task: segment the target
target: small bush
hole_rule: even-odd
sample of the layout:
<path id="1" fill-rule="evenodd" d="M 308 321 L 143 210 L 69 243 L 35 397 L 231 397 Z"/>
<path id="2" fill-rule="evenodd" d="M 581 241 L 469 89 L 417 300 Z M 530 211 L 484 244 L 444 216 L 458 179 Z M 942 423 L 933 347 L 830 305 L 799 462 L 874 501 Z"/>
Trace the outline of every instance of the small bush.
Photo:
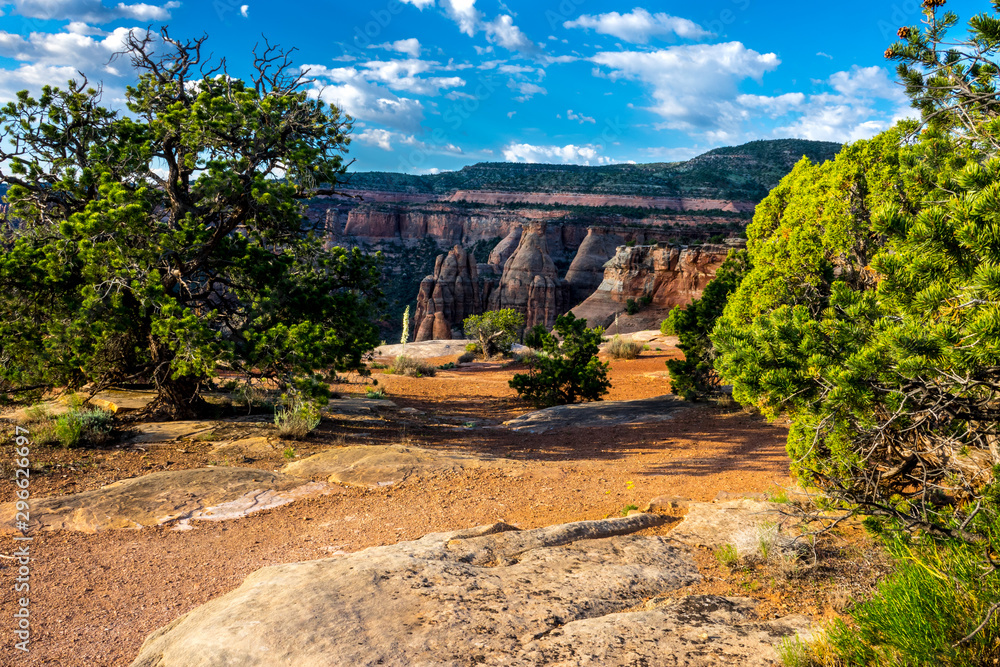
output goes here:
<path id="1" fill-rule="evenodd" d="M 477 355 L 483 353 L 478 343 L 473 342 L 467 344 L 465 347 L 465 352 L 473 355 Z"/>
<path id="2" fill-rule="evenodd" d="M 731 568 L 735 566 L 739 559 L 739 555 L 735 546 L 731 544 L 724 544 L 715 550 L 715 557 L 721 565 Z"/>
<path id="3" fill-rule="evenodd" d="M 468 351 L 459 356 L 457 362 L 460 364 L 464 364 L 473 362 L 476 358 L 476 355 L 472 352 L 468 352 Z"/>
<path id="4" fill-rule="evenodd" d="M 287 407 L 275 410 L 274 420 L 279 437 L 299 439 L 305 438 L 308 434 L 319 425 L 321 418 L 320 412 L 314 403 L 302 399 L 297 396 L 287 401 Z"/>
<path id="5" fill-rule="evenodd" d="M 544 337 L 548 332 L 545 326 L 541 324 L 536 324 L 525 333 L 523 341 L 524 345 L 534 350 L 541 349 L 544 339 Z"/>
<path id="6" fill-rule="evenodd" d="M 627 516 L 629 512 L 634 511 L 639 509 L 637 505 L 633 504 L 628 504 L 621 510 L 620 514 L 624 517 Z"/>
<path id="7" fill-rule="evenodd" d="M 296 448 L 289 446 L 283 451 L 283 455 L 285 459 L 290 460 L 296 457 Z"/>
<path id="8" fill-rule="evenodd" d="M 507 355 L 520 335 L 525 322 L 523 316 L 515 310 L 510 308 L 493 311 L 489 311 L 481 315 L 474 315 L 467 318 L 463 324 L 465 334 L 471 338 L 476 338 L 484 358 L 489 359 L 499 355 Z"/>
<path id="9" fill-rule="evenodd" d="M 448 362 L 437 367 L 438 370 L 449 370 L 457 368 L 459 365 L 454 362 Z"/>
<path id="10" fill-rule="evenodd" d="M 372 388 L 367 390 L 366 391 L 366 398 L 371 399 L 381 400 L 386 398 L 385 390 Z"/>
<path id="11" fill-rule="evenodd" d="M 56 442 L 67 448 L 75 447 L 86 444 L 93 445 L 103 445 L 110 440 L 113 427 L 113 417 L 111 413 L 98 409 L 92 409 L 73 408 L 57 418 L 52 426 L 52 436 Z"/>
<path id="12" fill-rule="evenodd" d="M 381 362 L 372 362 L 368 365 L 370 369 L 387 369 L 390 367 L 386 364 Z"/>
<path id="13" fill-rule="evenodd" d="M 403 375 L 409 377 L 430 377 L 436 375 L 436 369 L 425 361 L 404 355 L 400 355 L 394 359 L 390 365 L 389 370 L 391 374 Z"/>
<path id="14" fill-rule="evenodd" d="M 625 340 L 616 334 L 606 348 L 607 354 L 615 359 L 637 359 L 643 349 L 643 345 L 635 341 Z"/>
<path id="15" fill-rule="evenodd" d="M 39 404 L 40 405 L 35 405 L 25 410 L 25 416 L 24 421 L 29 424 L 41 423 L 50 420 L 51 416 L 47 406 Z"/>
<path id="16" fill-rule="evenodd" d="M 521 397 L 540 407 L 574 403 L 581 400 L 600 400 L 611 386 L 607 378 L 608 364 L 598 360 L 597 355 L 603 332 L 601 328 L 587 329 L 585 319 L 579 319 L 571 313 L 556 318 L 555 330 L 563 340 L 562 345 L 553 334 L 545 334 L 541 353 L 533 359 L 529 374 L 516 374 L 508 383 Z"/>
<path id="17" fill-rule="evenodd" d="M 630 297 L 626 301 L 626 305 L 625 310 L 628 315 L 633 315 L 637 314 L 640 310 L 640 306 L 635 299 Z"/>

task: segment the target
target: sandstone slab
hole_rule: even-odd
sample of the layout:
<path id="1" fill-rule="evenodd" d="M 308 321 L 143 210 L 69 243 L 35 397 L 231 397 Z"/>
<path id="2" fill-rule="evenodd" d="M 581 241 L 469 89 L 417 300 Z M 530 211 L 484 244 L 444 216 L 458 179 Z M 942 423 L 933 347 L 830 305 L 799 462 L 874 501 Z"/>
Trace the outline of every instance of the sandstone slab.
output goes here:
<path id="1" fill-rule="evenodd" d="M 136 428 L 136 434 L 129 439 L 130 444 L 169 442 L 184 439 L 190 439 L 199 435 L 211 433 L 216 426 L 214 422 L 202 421 L 173 421 L 171 422 L 160 422 L 139 424 Z"/>
<path id="2" fill-rule="evenodd" d="M 255 459 L 282 453 L 283 447 L 280 441 L 271 438 L 261 437 L 251 437 L 217 444 L 212 451 L 213 456 L 226 458 L 231 457 Z"/>
<path id="3" fill-rule="evenodd" d="M 303 490 L 306 483 L 301 479 L 272 472 L 245 468 L 211 467 L 198 469 L 158 472 L 136 478 L 122 480 L 96 490 L 33 500 L 30 512 L 32 529 L 51 530 L 70 530 L 93 533 L 111 529 L 136 528 L 159 525 L 178 520 L 195 520 L 213 517 L 232 518 L 287 503 L 299 498 L 324 492 L 328 485 L 314 485 Z M 0 503 L 0 531 L 12 526 L 15 512 L 14 503 Z"/>
<path id="4" fill-rule="evenodd" d="M 694 502 L 690 503 L 688 512 L 683 519 L 670 533 L 672 538 L 687 545 L 714 548 L 742 541 L 761 528 L 788 533 L 792 532 L 797 520 L 781 513 L 786 507 L 781 504 L 747 498 L 710 503 Z"/>
<path id="5" fill-rule="evenodd" d="M 400 445 L 366 445 L 334 448 L 286 465 L 282 472 L 288 475 L 309 479 L 324 478 L 330 482 L 358 486 L 375 487 L 393 485 L 413 476 L 456 471 L 472 468 L 520 469 L 524 465 L 512 460 L 476 456 L 468 454 L 445 452 Z"/>
<path id="6" fill-rule="evenodd" d="M 628 401 L 601 401 L 551 407 L 526 414 L 503 423 L 513 430 L 522 430 L 535 433 L 553 429 L 576 427 L 600 427 L 657 422 L 672 419 L 678 410 L 689 409 L 690 405 L 671 395 Z"/>
<path id="7" fill-rule="evenodd" d="M 240 588 L 197 608 L 148 636 L 132 667 L 249 667 L 355 665 L 602 665 L 777 665 L 773 644 L 806 624 L 792 619 L 766 623 L 750 621 L 751 601 L 707 596 L 671 600 L 668 594 L 702 580 L 691 557 L 665 537 L 636 535 L 638 531 L 658 525 L 665 518 L 644 514 L 626 518 L 582 522 L 524 531 L 502 524 L 426 536 L 418 540 L 320 560 L 267 567 L 249 576 Z"/>

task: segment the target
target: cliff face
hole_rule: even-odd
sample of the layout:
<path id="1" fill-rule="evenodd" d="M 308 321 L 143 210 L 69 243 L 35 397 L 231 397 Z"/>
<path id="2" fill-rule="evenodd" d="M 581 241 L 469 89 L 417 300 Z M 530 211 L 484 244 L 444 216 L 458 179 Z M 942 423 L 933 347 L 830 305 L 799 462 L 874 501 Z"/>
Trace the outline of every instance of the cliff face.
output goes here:
<path id="1" fill-rule="evenodd" d="M 499 284 L 489 297 L 489 310 L 511 308 L 524 314 L 527 328 L 540 323 L 550 328 L 554 324 L 555 318 L 568 308 L 570 288 L 565 279 L 559 278 L 556 267 L 548 251 L 546 224 L 542 222 L 533 222 L 524 229 L 516 250 L 505 263 Z"/>
<path id="2" fill-rule="evenodd" d="M 753 212 L 756 204 L 750 201 L 741 201 L 677 197 L 653 197 L 626 195 L 559 193 L 472 191 L 459 190 L 442 199 L 444 201 L 478 203 L 495 205 L 499 204 L 520 203 L 547 205 L 582 206 L 600 207 L 617 206 L 640 208 L 667 209 L 682 211 L 718 210 L 730 212 Z"/>
<path id="3" fill-rule="evenodd" d="M 582 242 L 565 276 L 571 287 L 572 304 L 579 304 L 592 294 L 604 279 L 604 265 L 615 255 L 617 248 L 626 242 L 625 236 L 617 231 L 593 227 L 588 229 L 587 235 Z"/>
<path id="4" fill-rule="evenodd" d="M 477 265 L 474 257 L 459 246 L 455 246 L 450 252 L 437 258 L 433 275 L 429 275 L 420 283 L 414 325 L 416 341 L 453 338 L 453 328 L 460 328 L 466 317 L 483 312 L 483 302 Z"/>
<path id="5" fill-rule="evenodd" d="M 638 300 L 644 296 L 651 296 L 652 302 L 638 314 L 630 317 L 620 316 L 619 321 L 623 331 L 657 326 L 673 307 L 687 304 L 699 297 L 726 257 L 731 245 L 709 245 L 686 247 L 658 244 L 646 246 L 618 247 L 615 255 L 605 264 L 603 280 L 593 294 L 572 310 L 574 314 L 588 320 L 589 326 L 609 326 L 624 312 L 626 301 L 631 298 Z"/>

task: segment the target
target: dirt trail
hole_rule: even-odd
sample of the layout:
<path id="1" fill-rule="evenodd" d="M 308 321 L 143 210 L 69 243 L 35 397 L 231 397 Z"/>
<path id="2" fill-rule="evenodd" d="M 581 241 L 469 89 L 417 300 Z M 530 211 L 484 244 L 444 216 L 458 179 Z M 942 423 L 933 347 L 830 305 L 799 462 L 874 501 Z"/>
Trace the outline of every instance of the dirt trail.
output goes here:
<path id="1" fill-rule="evenodd" d="M 398 443 L 511 457 L 527 464 L 513 476 L 501 470 L 475 470 L 415 480 L 376 490 L 345 488 L 343 493 L 300 501 L 236 521 L 203 524 L 183 533 L 166 527 L 104 532 L 94 535 L 65 532 L 38 533 L 32 546 L 31 601 L 33 632 L 30 655 L 15 654 L 6 629 L 0 665 L 129 665 L 147 634 L 193 608 L 238 586 L 247 575 L 265 565 L 316 558 L 417 538 L 423 534 L 500 521 L 527 528 L 619 514 L 627 504 L 642 505 L 654 496 L 669 494 L 710 501 L 719 491 L 760 492 L 788 483 L 785 430 L 734 408 L 703 407 L 679 412 L 674 420 L 639 426 L 561 430 L 541 434 L 513 433 L 498 424 L 527 411 L 506 385 L 514 370 L 493 364 L 441 371 L 433 379 L 375 375 L 394 403 L 418 411 L 383 413 L 358 421 L 327 421 L 305 442 L 294 444 L 298 457 L 343 444 Z M 48 473 L 32 480 L 35 495 L 50 495 L 96 488 L 110 481 L 158 470 L 197 467 L 214 463 L 209 445 L 196 442 L 152 447 L 144 451 L 36 451 L 35 456 L 48 461 Z M 611 399 L 644 398 L 668 393 L 669 385 L 662 373 L 669 352 L 649 351 L 638 360 L 613 362 Z M 287 462 L 278 455 L 253 461 L 225 461 L 229 464 L 276 470 Z M 0 594 L 0 617 L 10 620 L 15 600 L 9 586 Z M 10 560 L 0 559 L 4 579 L 11 580 Z M 343 390 L 360 393 L 363 388 L 354 384 Z"/>

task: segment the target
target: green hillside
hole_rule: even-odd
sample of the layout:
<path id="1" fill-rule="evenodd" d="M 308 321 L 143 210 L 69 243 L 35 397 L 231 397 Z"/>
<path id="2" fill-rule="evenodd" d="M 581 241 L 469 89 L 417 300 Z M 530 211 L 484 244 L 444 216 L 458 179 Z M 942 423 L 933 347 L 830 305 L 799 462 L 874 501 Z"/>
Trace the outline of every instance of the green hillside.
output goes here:
<path id="1" fill-rule="evenodd" d="M 346 187 L 380 191 L 443 194 L 456 190 L 567 192 L 651 196 L 675 196 L 760 201 L 803 155 L 820 162 L 831 159 L 842 146 L 836 143 L 787 139 L 754 141 L 740 146 L 715 149 L 685 162 L 613 165 L 593 167 L 566 165 L 511 163 L 481 163 L 465 167 L 458 171 L 422 176 L 388 172 L 352 172 Z"/>

